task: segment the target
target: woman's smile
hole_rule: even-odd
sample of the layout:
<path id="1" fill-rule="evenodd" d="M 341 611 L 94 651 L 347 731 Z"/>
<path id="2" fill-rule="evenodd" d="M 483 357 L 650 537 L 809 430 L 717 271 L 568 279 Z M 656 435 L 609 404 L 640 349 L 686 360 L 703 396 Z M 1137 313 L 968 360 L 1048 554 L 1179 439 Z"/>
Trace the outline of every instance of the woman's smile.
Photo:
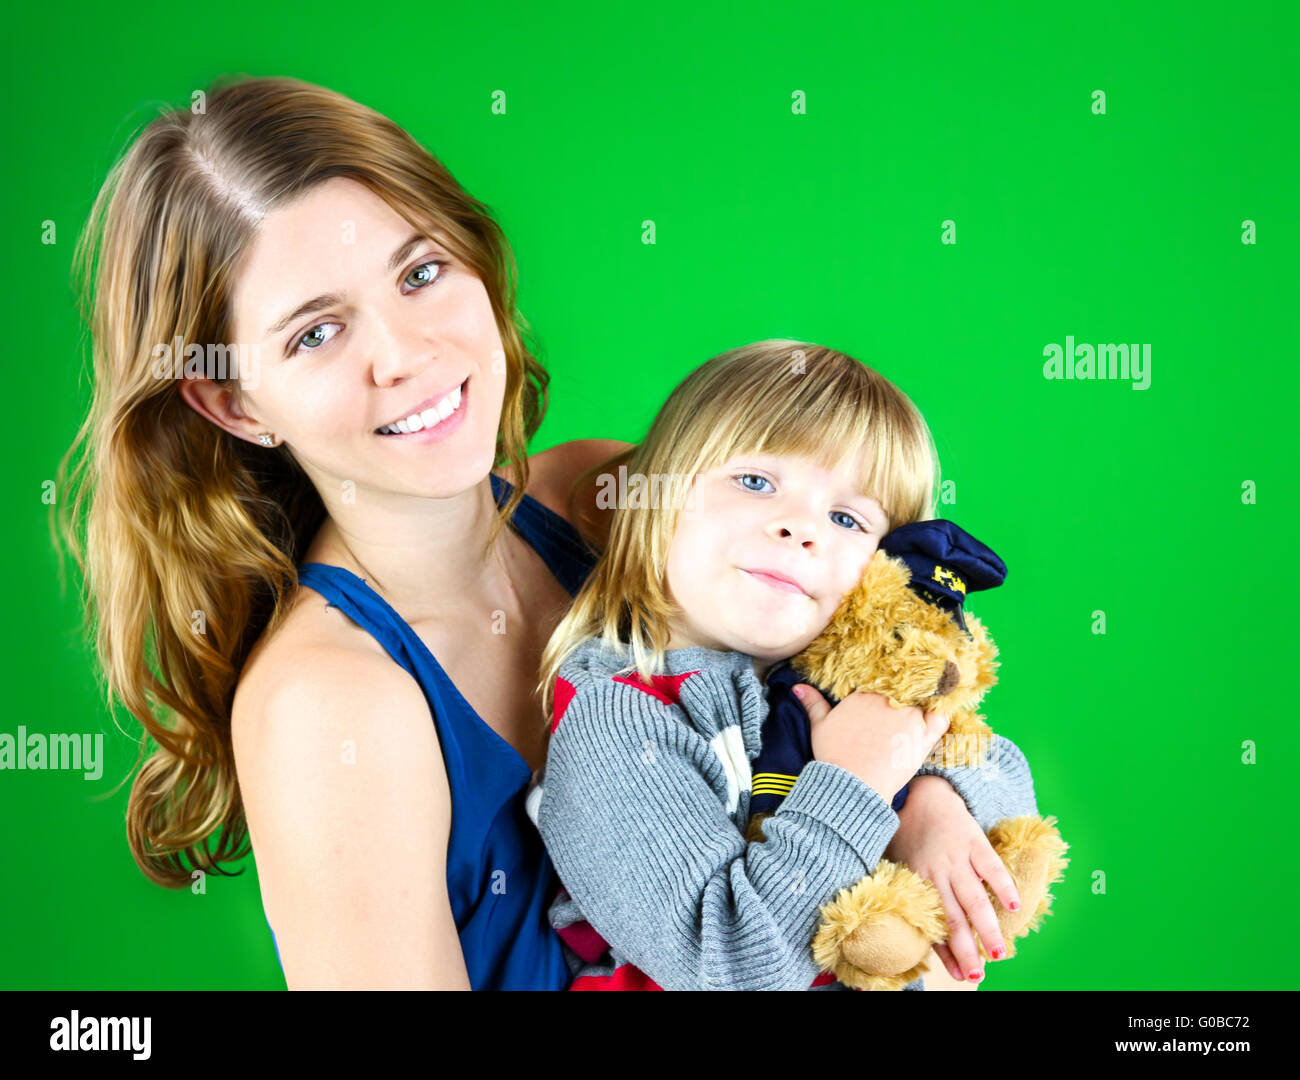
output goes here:
<path id="1" fill-rule="evenodd" d="M 439 442 L 449 437 L 463 424 L 468 405 L 468 385 L 471 377 L 467 377 L 459 386 L 437 403 L 424 410 L 378 429 L 377 434 L 390 440 L 424 444 Z"/>

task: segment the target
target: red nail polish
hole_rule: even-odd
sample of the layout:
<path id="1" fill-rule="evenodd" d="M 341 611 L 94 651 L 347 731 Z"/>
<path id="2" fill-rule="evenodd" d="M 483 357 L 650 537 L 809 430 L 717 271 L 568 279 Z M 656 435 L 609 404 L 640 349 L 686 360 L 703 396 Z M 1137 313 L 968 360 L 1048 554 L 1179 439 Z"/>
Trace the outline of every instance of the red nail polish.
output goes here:
<path id="1" fill-rule="evenodd" d="M 982 977 L 981 973 L 977 972 L 972 972 L 968 974 L 968 979 L 972 981 L 979 981 Z"/>
<path id="2" fill-rule="evenodd" d="M 1012 902 L 1010 906 L 1010 911 L 1016 911 L 1020 909 L 1020 904 L 1018 900 Z"/>
<path id="3" fill-rule="evenodd" d="M 1001 948 L 997 948 L 992 951 L 992 955 L 993 959 L 998 960 L 1002 958 L 1004 954 L 1004 950 Z"/>

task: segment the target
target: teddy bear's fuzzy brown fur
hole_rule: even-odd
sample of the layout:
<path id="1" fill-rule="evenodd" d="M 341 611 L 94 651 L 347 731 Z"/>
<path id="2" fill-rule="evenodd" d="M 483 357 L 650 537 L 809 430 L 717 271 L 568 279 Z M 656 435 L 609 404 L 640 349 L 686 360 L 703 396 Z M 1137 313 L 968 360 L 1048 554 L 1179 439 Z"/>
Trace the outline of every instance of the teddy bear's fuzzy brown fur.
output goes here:
<path id="1" fill-rule="evenodd" d="M 976 711 L 987 690 L 996 683 L 997 650 L 980 621 L 966 614 L 968 636 L 944 610 L 923 600 L 908 586 L 912 575 L 904 562 L 877 551 L 856 588 L 846 595 L 824 632 L 791 662 L 802 680 L 840 700 L 857 690 L 883 695 L 899 708 L 913 706 L 950 715 L 949 730 L 936 746 L 930 760 L 943 766 L 980 765 L 988 751 L 993 732 Z M 932 945 L 947 940 L 948 928 L 940 897 L 932 884 L 902 865 L 881 858 L 873 874 L 844 889 L 821 909 L 822 918 L 813 942 L 813 955 L 820 967 L 855 989 L 896 990 L 920 977 Z M 1013 877 L 1022 906 L 1015 912 L 1006 911 L 991 890 L 987 890 L 1010 956 L 1015 955 L 1015 939 L 1038 929 L 1051 907 L 1050 885 L 1062 881 L 1068 847 L 1056 829 L 1056 819 L 1031 815 L 997 822 L 986 835 Z M 761 814 L 750 822 L 748 839 L 762 841 Z M 977 935 L 980 955 L 990 959 Z"/>

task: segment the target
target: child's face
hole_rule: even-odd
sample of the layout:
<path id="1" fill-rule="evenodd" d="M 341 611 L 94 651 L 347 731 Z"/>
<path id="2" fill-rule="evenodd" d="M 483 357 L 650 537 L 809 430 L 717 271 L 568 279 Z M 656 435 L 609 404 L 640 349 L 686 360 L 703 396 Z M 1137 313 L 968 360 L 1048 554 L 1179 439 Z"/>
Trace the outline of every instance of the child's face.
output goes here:
<path id="1" fill-rule="evenodd" d="M 671 596 L 682 610 L 668 647 L 700 646 L 741 651 L 767 663 L 796 655 L 822 632 L 842 599 L 859 581 L 889 524 L 879 503 L 857 491 L 860 464 L 849 459 L 830 472 L 805 459 L 752 454 L 740 456 L 695 478 L 693 509 L 682 509 L 668 559 L 667 577 Z M 759 572 L 765 570 L 794 580 L 794 585 L 781 583 Z"/>

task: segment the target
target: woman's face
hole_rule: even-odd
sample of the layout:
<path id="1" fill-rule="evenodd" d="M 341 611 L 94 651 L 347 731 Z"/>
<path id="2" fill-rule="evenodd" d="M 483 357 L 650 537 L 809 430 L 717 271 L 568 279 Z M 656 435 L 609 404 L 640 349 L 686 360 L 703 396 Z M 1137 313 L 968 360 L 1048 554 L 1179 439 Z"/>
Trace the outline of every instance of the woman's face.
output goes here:
<path id="1" fill-rule="evenodd" d="M 369 496 L 445 497 L 469 489 L 492 469 L 506 378 L 503 346 L 483 282 L 441 246 L 424 239 L 369 189 L 347 178 L 333 178 L 267 216 L 237 270 L 231 308 L 235 343 L 254 345 L 259 361 L 256 379 L 241 382 L 240 401 L 223 415 L 216 383 L 200 395 L 228 429 L 255 442 L 258 431 L 269 431 L 286 444 L 319 489 L 328 509 Z M 409 433 L 380 431 L 399 422 Z"/>
<path id="2" fill-rule="evenodd" d="M 690 644 L 740 651 L 770 663 L 796 655 L 821 633 L 845 595 L 859 582 L 889 523 L 880 503 L 858 491 L 859 464 L 848 459 L 831 472 L 801 458 L 747 454 L 698 475 L 688 507 L 681 510 L 666 569 L 671 596 L 683 612 L 669 648 Z M 783 575 L 794 584 L 776 580 L 760 571 Z"/>

